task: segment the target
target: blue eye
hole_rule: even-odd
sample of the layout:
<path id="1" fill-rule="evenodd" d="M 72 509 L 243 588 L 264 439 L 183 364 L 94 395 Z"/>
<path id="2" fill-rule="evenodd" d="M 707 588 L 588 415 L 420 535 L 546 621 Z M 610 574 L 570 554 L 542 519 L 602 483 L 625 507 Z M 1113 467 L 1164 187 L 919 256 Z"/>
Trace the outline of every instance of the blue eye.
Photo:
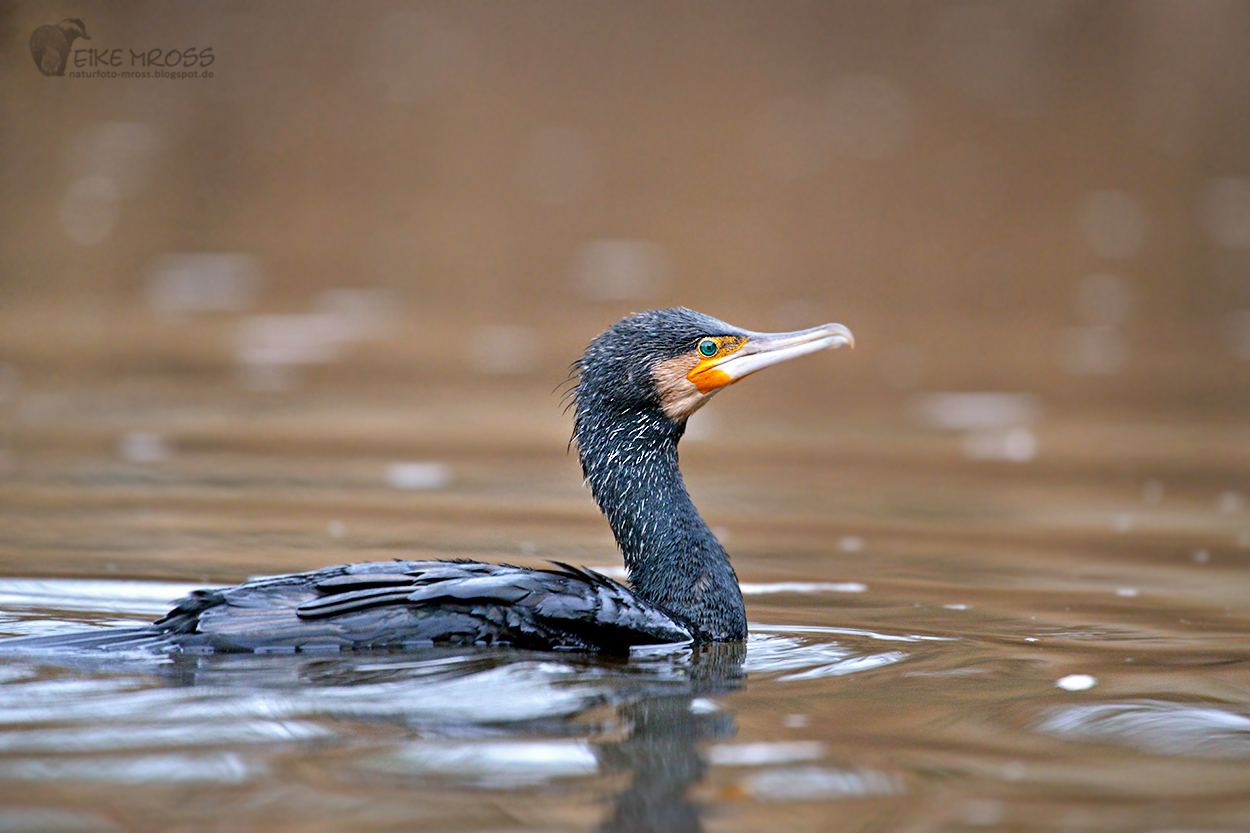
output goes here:
<path id="1" fill-rule="evenodd" d="M 704 339 L 699 344 L 698 349 L 700 354 L 705 357 L 712 357 L 717 353 L 718 349 L 716 342 L 711 339 Z"/>

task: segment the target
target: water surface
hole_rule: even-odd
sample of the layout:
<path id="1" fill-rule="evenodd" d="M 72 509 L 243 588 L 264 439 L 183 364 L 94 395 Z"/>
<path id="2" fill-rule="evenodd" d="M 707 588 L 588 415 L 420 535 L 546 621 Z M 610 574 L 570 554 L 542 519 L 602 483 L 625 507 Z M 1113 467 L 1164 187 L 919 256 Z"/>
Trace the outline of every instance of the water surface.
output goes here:
<path id="1" fill-rule="evenodd" d="M 1247 441 L 1233 426 L 1134 419 L 1053 418 L 1037 432 L 1038 452 L 1026 461 L 972 459 L 958 435 L 850 415 L 820 423 L 720 420 L 711 436 L 682 446 L 691 492 L 730 551 L 744 585 L 752 634 L 746 646 L 641 651 L 628 660 L 484 650 L 281 656 L 11 656 L 0 659 L 0 829 L 583 830 L 1235 830 L 1250 824 L 1250 514 L 1242 498 Z M 485 444 L 428 402 L 357 399 L 347 406 L 306 393 L 297 408 L 206 397 L 191 407 L 104 401 L 79 392 L 77 401 L 43 400 L 45 419 L 24 431 L 0 500 L 0 632 L 9 636 L 150 622 L 189 588 L 353 560 L 454 555 L 538 565 L 548 557 L 611 570 L 620 560 L 583 486 L 550 399 L 521 393 L 476 404 L 515 416 Z M 374 425 L 449 425 L 413 443 Z M 125 439 L 139 412 L 157 444 L 150 439 Z"/>

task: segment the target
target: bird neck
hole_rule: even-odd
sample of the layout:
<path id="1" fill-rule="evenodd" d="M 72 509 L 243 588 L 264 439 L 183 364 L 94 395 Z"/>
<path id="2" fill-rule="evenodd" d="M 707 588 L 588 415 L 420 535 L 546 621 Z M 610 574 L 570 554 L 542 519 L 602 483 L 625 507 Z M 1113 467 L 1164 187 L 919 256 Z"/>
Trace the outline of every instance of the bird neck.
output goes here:
<path id="1" fill-rule="evenodd" d="M 726 552 L 699 514 L 689 496 L 679 471 L 677 446 L 685 426 L 647 408 L 618 414 L 606 421 L 579 419 L 577 439 L 583 470 L 598 505 L 606 517 L 623 554 L 631 583 L 639 597 L 690 622 L 699 641 L 726 641 L 746 638 L 746 618 L 739 585 Z"/>

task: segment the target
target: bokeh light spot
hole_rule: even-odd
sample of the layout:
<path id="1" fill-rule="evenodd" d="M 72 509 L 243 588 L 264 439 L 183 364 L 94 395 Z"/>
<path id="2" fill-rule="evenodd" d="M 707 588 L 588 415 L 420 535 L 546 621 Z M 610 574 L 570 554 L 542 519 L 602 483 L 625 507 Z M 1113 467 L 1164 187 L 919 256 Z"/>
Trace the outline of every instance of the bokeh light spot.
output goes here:
<path id="1" fill-rule="evenodd" d="M 162 314 L 177 314 L 242 311 L 253 304 L 259 291 L 261 270 L 258 260 L 253 255 L 237 253 L 167 253 L 156 258 L 151 267 L 146 296 L 150 308 Z"/>

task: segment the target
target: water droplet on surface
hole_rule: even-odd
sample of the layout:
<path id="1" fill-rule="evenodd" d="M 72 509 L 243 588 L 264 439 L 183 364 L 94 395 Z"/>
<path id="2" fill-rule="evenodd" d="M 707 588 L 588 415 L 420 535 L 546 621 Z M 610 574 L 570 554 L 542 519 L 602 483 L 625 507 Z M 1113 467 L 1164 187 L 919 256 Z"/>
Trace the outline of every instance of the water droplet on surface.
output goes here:
<path id="1" fill-rule="evenodd" d="M 1152 505 L 1157 505 L 1162 501 L 1165 495 L 1165 488 L 1162 482 L 1155 480 L 1149 480 L 1143 487 L 1143 491 L 1142 495 L 1145 502 Z"/>
<path id="2" fill-rule="evenodd" d="M 863 551 L 865 544 L 864 539 L 858 536 L 849 535 L 842 537 L 839 541 L 839 548 L 846 552 L 858 552 Z"/>
<path id="3" fill-rule="evenodd" d="M 1087 690 L 1093 687 L 1097 684 L 1097 679 L 1091 675 L 1085 674 L 1073 674 L 1063 677 L 1056 681 L 1055 685 L 1067 691 L 1078 691 Z"/>
<path id="4" fill-rule="evenodd" d="M 1202 564 L 1207 564 L 1210 560 L 1210 552 L 1205 549 L 1197 549 L 1192 554 L 1192 559 L 1195 563 Z"/>

